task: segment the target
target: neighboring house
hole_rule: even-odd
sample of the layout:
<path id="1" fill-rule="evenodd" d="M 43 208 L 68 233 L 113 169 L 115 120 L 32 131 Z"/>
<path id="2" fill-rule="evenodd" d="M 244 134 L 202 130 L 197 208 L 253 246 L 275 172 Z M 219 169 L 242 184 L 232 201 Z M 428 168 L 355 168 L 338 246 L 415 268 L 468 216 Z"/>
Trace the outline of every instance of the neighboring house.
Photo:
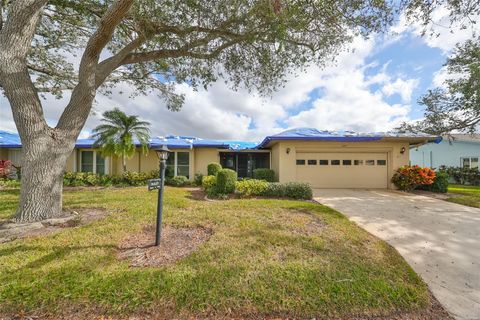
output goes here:
<path id="1" fill-rule="evenodd" d="M 239 177 L 252 177 L 253 170 L 257 168 L 272 168 L 276 174 L 276 180 L 281 182 L 298 181 L 309 182 L 314 188 L 393 188 L 390 179 L 398 167 L 409 163 L 409 148 L 431 142 L 439 142 L 442 138 L 418 134 L 382 133 L 357 133 L 349 131 L 331 132 L 308 128 L 297 128 L 267 137 L 259 144 L 246 142 L 206 140 L 193 137 L 175 136 L 156 137 L 151 139 L 150 148 L 165 145 L 172 151 L 167 163 L 168 169 L 175 175 L 183 175 L 192 180 L 196 173 L 207 174 L 207 165 L 212 162 L 219 162 L 222 166 L 236 171 Z M 103 158 L 98 151 L 92 149 L 93 139 L 79 139 L 74 150 L 67 163 L 66 171 L 94 172 L 102 174 L 120 174 L 122 170 L 121 160 L 114 158 Z M 158 160 L 154 151 L 144 156 L 139 149 L 134 157 L 127 161 L 127 171 L 150 171 L 158 168 Z M 9 159 L 16 156 L 21 147 L 20 141 L 16 135 L 0 131 L 0 159 Z M 21 165 L 20 158 L 16 165 Z"/>
<path id="2" fill-rule="evenodd" d="M 410 160 L 412 165 L 418 165 L 424 167 L 438 168 L 442 166 L 464 167 L 471 168 L 479 168 L 480 148 L 480 135 L 462 134 L 454 134 L 449 138 L 445 137 L 440 144 L 428 144 L 417 147 L 410 150 Z"/>

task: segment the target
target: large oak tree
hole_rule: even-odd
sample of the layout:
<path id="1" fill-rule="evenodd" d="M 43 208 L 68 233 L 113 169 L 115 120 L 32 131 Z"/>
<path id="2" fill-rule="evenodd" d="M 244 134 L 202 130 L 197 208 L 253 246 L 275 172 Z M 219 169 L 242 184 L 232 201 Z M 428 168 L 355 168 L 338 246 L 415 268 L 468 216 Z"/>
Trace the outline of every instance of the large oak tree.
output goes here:
<path id="1" fill-rule="evenodd" d="M 138 93 L 147 93 L 155 89 L 166 101 L 171 110 L 179 109 L 184 99 L 174 92 L 172 82 L 186 82 L 193 86 L 206 86 L 220 77 L 227 81 L 234 87 L 241 85 L 265 94 L 281 85 L 286 74 L 312 63 L 321 64 L 332 58 L 341 47 L 359 33 L 366 35 L 372 32 L 384 30 L 393 20 L 399 9 L 406 8 L 410 15 L 421 19 L 427 24 L 431 12 L 436 6 L 447 5 L 455 18 L 478 12 L 477 1 L 440 0 L 436 1 L 336 0 L 222 0 L 210 1 L 188 0 L 50 0 L 0 0 L 0 87 L 10 103 L 17 128 L 23 145 L 24 161 L 20 202 L 16 215 L 16 221 L 36 221 L 61 213 L 62 178 L 66 162 L 91 110 L 97 90 L 108 92 L 117 82 L 126 81 L 135 86 Z M 43 113 L 41 95 L 47 92 L 59 96 L 66 90 L 70 91 L 70 97 L 55 127 L 47 125 Z M 70 62 L 75 55 L 81 56 L 79 67 Z"/>

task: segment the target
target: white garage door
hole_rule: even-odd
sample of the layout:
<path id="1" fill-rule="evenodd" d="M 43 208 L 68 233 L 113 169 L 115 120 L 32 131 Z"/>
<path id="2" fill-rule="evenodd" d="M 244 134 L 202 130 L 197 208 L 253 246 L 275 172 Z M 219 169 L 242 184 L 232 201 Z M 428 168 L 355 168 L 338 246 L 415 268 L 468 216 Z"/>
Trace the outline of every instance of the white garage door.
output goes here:
<path id="1" fill-rule="evenodd" d="M 304 153 L 298 152 L 296 160 L 296 176 L 298 181 L 310 183 L 315 188 L 387 188 L 388 178 L 387 153 Z"/>

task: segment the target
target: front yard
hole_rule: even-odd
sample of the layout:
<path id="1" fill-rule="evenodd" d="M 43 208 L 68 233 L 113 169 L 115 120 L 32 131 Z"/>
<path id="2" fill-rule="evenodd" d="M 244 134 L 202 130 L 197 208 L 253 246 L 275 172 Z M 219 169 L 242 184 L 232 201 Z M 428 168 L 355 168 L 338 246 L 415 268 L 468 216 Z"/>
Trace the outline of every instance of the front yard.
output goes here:
<path id="1" fill-rule="evenodd" d="M 457 203 L 468 206 L 480 208 L 480 186 L 461 185 L 457 184 L 450 184 L 449 187 L 448 192 L 456 195 L 446 200 L 448 201 Z"/>
<path id="2" fill-rule="evenodd" d="M 164 224 L 179 227 L 203 227 L 213 230 L 210 239 L 191 255 L 175 263 L 161 267 L 131 268 L 128 262 L 117 258 L 119 243 L 128 236 L 139 232 L 147 225 L 153 225 L 155 220 L 156 193 L 137 188 L 64 191 L 64 202 L 66 208 L 93 207 L 106 208 L 111 214 L 106 218 L 81 227 L 66 229 L 51 235 L 18 240 L 0 245 L 0 315 L 25 314 L 47 316 L 65 315 L 86 318 L 105 313 L 116 316 L 138 315 L 155 313 L 159 318 L 186 317 L 280 317 L 284 316 L 328 318 L 334 316 L 339 317 L 421 313 L 430 308 L 432 301 L 426 286 L 392 247 L 364 231 L 332 209 L 310 202 L 261 199 L 217 201 L 198 200 L 189 189 L 166 188 Z M 18 190 L 0 190 L 0 221 L 9 218 L 13 213 L 18 197 Z"/>

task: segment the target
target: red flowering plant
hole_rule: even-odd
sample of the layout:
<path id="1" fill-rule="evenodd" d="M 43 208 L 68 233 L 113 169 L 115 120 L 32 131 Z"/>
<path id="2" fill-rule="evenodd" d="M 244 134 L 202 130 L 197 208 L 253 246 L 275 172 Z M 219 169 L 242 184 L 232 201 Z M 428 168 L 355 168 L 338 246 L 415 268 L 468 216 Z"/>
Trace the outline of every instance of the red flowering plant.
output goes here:
<path id="1" fill-rule="evenodd" d="M 399 189 L 405 191 L 410 191 L 414 189 L 419 186 L 426 185 L 431 185 L 434 181 L 436 176 L 435 171 L 429 168 L 423 168 L 417 165 L 413 166 L 403 166 L 397 169 L 391 180 L 394 185 Z"/>
<path id="2" fill-rule="evenodd" d="M 10 160 L 0 160 L 0 179 L 5 179 L 9 177 L 11 172 L 11 169 L 12 165 Z"/>

